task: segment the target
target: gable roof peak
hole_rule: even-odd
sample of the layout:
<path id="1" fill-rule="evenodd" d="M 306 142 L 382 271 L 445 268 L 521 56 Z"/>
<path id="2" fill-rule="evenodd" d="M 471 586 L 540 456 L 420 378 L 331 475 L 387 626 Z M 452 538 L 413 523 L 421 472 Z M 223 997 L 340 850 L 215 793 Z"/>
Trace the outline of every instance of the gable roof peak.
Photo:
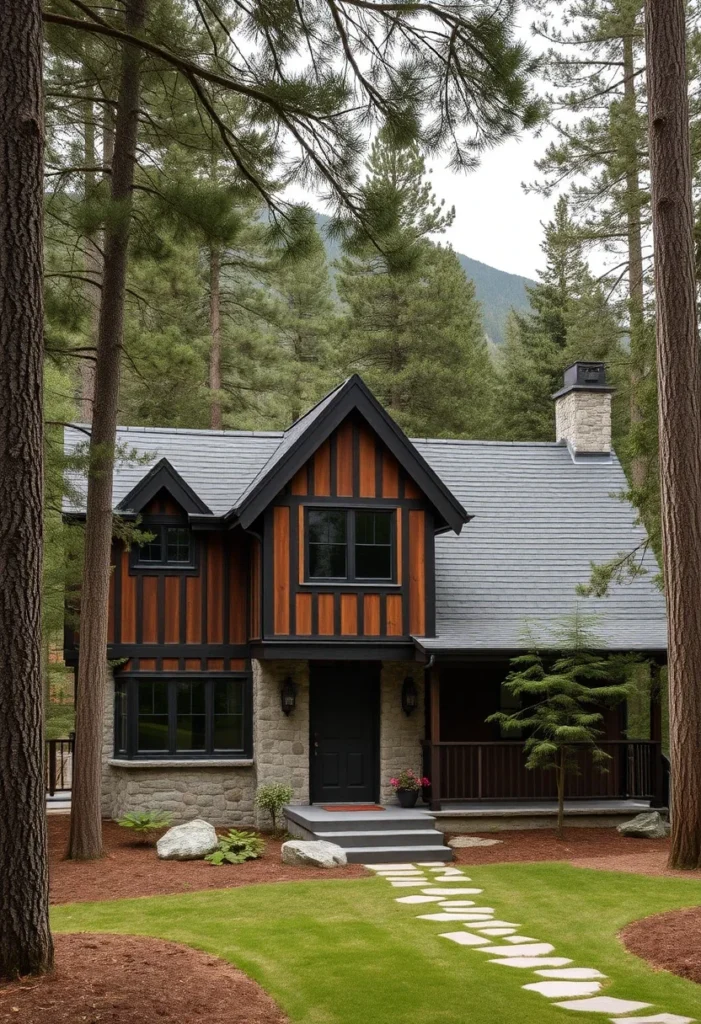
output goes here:
<path id="1" fill-rule="evenodd" d="M 354 411 L 359 412 L 408 474 L 426 496 L 438 513 L 438 522 L 458 533 L 470 518 L 463 507 L 380 403 L 359 374 L 354 373 L 331 391 L 306 413 L 292 424 L 285 433 L 281 443 L 230 513 L 238 518 L 244 528 L 249 527 L 286 484 L 340 424 Z"/>

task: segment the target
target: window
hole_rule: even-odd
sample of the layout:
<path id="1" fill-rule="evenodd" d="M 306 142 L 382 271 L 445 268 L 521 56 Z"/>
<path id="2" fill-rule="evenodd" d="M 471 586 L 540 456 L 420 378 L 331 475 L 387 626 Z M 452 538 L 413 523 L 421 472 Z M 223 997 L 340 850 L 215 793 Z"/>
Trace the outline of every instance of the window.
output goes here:
<path id="1" fill-rule="evenodd" d="M 308 516 L 309 556 L 309 574 L 311 578 L 347 578 L 347 513 L 342 511 L 310 510 Z"/>
<path id="2" fill-rule="evenodd" d="M 391 512 L 363 511 L 357 510 L 355 514 L 355 575 L 357 579 L 392 579 Z"/>
<path id="3" fill-rule="evenodd" d="M 307 579 L 311 581 L 323 580 L 362 581 L 392 581 L 394 576 L 394 526 L 395 512 L 391 510 L 376 510 L 354 509 L 347 510 L 325 509 L 308 509 L 307 514 Z"/>
<path id="4" fill-rule="evenodd" d="M 193 547 L 188 527 L 153 524 L 146 522 L 143 527 L 144 530 L 154 535 L 153 539 L 143 544 L 137 551 L 135 564 L 141 566 L 183 566 L 190 567 L 193 563 Z"/>
<path id="5" fill-rule="evenodd" d="M 246 756 L 251 747 L 250 683 L 247 678 L 233 677 L 196 679 L 142 678 L 132 676 L 117 681 L 115 689 L 115 752 L 117 756 L 154 758 L 171 756 L 188 757 Z"/>

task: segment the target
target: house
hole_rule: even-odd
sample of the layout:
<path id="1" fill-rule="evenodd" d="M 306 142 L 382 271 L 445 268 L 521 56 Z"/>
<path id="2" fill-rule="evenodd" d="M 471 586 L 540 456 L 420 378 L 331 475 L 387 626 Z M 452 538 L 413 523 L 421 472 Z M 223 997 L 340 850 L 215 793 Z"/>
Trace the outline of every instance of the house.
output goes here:
<path id="1" fill-rule="evenodd" d="M 556 793 L 551 776 L 524 769 L 522 746 L 484 720 L 510 699 L 501 685 L 511 657 L 523 649 L 526 625 L 545 646 L 556 644 L 558 622 L 579 605 L 600 616 L 598 632 L 603 650 L 638 650 L 660 665 L 666 654 L 665 602 L 652 580 L 658 569 L 651 554 L 642 557 L 648 572 L 614 588 L 606 599 L 577 598 L 576 585 L 588 581 L 592 565 L 636 548 L 646 539 L 632 508 L 622 497 L 626 479 L 611 446 L 611 395 L 601 363 L 572 365 L 555 399 L 556 437 L 552 443 L 511 443 L 407 438 L 357 375 L 344 382 L 284 432 L 120 428 L 119 443 L 146 458 L 119 463 L 114 478 L 115 512 L 141 523 L 154 539 L 129 551 L 114 542 L 107 656 L 114 666 L 105 705 L 103 808 L 109 818 L 133 809 L 164 808 L 181 820 L 201 814 L 218 823 L 252 823 L 256 787 L 269 782 L 290 783 L 297 806 L 391 803 L 390 777 L 409 766 L 430 776 L 433 812 L 448 817 L 501 802 L 550 800 Z M 626 736 L 625 709 L 607 714 L 604 747 L 612 756 L 611 769 L 602 776 L 583 756 L 581 773 L 571 781 L 570 798 L 663 802 L 659 704 L 652 703 L 649 736 L 640 740 Z M 65 661 L 77 664 L 80 637 L 68 630 Z M 68 428 L 66 447 L 84 442 L 84 431 Z"/>

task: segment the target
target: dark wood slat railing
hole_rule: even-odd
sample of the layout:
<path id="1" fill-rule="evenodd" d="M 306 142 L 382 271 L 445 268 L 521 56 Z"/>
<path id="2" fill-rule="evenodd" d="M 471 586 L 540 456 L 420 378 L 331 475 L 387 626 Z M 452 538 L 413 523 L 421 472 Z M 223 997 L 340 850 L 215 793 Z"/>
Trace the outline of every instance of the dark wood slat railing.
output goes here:
<path id="1" fill-rule="evenodd" d="M 74 736 L 69 738 L 46 740 L 46 785 L 47 793 L 51 796 L 58 792 L 71 790 L 72 786 L 73 753 L 74 749 Z"/>
<path id="2" fill-rule="evenodd" d="M 442 742 L 434 744 L 426 741 L 424 745 L 426 756 L 425 770 L 429 772 L 432 784 L 431 801 L 433 807 L 446 802 L 500 800 L 554 800 L 557 796 L 556 779 L 554 770 L 530 769 L 526 767 L 525 744 L 521 741 L 476 742 Z M 599 742 L 598 747 L 610 756 L 602 772 L 592 757 L 592 748 L 587 744 L 573 744 L 580 748 L 578 773 L 569 773 L 565 799 L 647 799 L 657 803 L 663 803 L 664 775 L 660 742 L 641 740 L 608 740 Z"/>

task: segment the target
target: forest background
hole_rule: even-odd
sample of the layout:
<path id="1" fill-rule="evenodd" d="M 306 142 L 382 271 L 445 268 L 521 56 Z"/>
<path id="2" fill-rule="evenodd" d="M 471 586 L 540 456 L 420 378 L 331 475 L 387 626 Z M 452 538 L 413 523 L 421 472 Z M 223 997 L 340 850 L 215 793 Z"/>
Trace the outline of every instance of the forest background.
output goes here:
<path id="1" fill-rule="evenodd" d="M 318 196 L 294 210 L 294 244 L 231 156 L 213 120 L 203 120 L 182 80 L 160 67 L 144 70 L 140 102 L 119 407 L 120 423 L 187 428 L 283 429 L 349 373 L 358 372 L 409 435 L 527 441 L 554 440 L 552 398 L 566 366 L 576 359 L 603 359 L 614 387 L 614 444 L 627 472 L 629 491 L 658 554 L 657 420 L 642 3 L 637 0 L 533 0 L 525 5 L 543 53 L 543 118 L 549 140 L 526 191 L 557 196 L 553 221 L 544 226 L 540 280 L 524 289 L 525 281 L 468 263 L 441 240 L 454 215 L 433 191 L 422 153 L 388 134 L 372 140 L 356 218 L 323 216 L 314 210 Z M 71 685 L 58 656 L 66 591 L 80 579 L 81 529 L 63 522 L 60 511 L 65 484 L 62 436 L 65 422 L 91 423 L 105 230 L 117 213 L 109 200 L 120 51 L 118 41 L 47 26 L 46 300 L 46 429 L 47 461 L 44 637 L 50 735 L 64 735 L 71 726 Z M 183 55 L 225 50 L 230 41 L 215 21 L 208 37 L 184 0 L 160 0 L 151 11 L 152 29 Z M 248 122 L 244 100 L 221 97 L 221 116 L 245 137 L 271 197 L 283 197 L 290 180 L 274 138 Z M 698 10 L 690 4 L 688 34 L 694 180 L 698 188 Z M 638 569 L 640 552 L 627 552 L 612 565 L 594 567 L 591 585 L 598 593 Z M 481 297 L 465 268 L 477 275 Z"/>

